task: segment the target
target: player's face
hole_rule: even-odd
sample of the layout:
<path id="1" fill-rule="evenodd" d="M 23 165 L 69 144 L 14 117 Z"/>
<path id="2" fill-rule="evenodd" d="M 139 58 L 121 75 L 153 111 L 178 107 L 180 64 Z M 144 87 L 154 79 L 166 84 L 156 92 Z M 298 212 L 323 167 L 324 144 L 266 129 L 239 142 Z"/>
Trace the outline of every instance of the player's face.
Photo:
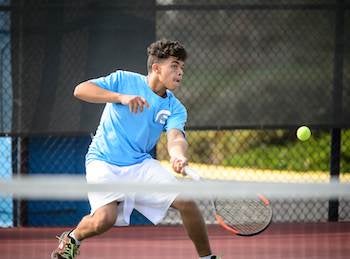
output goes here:
<path id="1" fill-rule="evenodd" d="M 159 79 L 167 89 L 172 90 L 174 90 L 181 85 L 181 82 L 183 78 L 184 70 L 184 62 L 174 57 L 169 57 L 169 58 L 165 60 L 161 63 L 159 68 L 160 68 L 158 75 L 159 75 Z"/>

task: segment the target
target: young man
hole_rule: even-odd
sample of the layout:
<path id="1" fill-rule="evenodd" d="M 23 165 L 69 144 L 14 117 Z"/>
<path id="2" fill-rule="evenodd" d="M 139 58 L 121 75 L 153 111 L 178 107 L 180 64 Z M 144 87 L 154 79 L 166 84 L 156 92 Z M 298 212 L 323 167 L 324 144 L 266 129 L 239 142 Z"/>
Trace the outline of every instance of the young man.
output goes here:
<path id="1" fill-rule="evenodd" d="M 179 87 L 183 77 L 184 65 L 187 55 L 186 51 L 180 43 L 175 41 L 161 40 L 151 44 L 148 48 L 148 76 L 119 70 L 107 76 L 87 81 L 80 84 L 74 89 L 74 96 L 81 100 L 93 103 L 106 103 L 96 134 L 93 139 L 86 156 L 86 178 L 89 183 L 109 183 L 113 181 L 130 180 L 148 183 L 168 183 L 175 182 L 176 178 L 172 174 L 162 167 L 158 161 L 153 159 L 149 153 L 156 144 L 162 132 L 166 130 L 167 138 L 167 146 L 173 170 L 178 173 L 184 173 L 184 168 L 188 162 L 186 155 L 187 147 L 187 142 L 184 136 L 184 128 L 187 117 L 186 109 L 171 91 Z M 156 225 L 162 220 L 170 206 L 178 210 L 182 218 L 184 226 L 190 238 L 193 242 L 200 258 L 218 258 L 211 253 L 205 224 L 201 214 L 195 202 L 182 199 L 173 194 L 126 195 L 117 191 L 113 193 L 89 193 L 89 200 L 92 214 L 84 217 L 75 229 L 63 233 L 59 238 L 59 246 L 52 254 L 52 258 L 74 259 L 78 254 L 79 246 L 82 240 L 103 233 L 115 225 L 129 225 L 131 210 L 136 209 Z"/>

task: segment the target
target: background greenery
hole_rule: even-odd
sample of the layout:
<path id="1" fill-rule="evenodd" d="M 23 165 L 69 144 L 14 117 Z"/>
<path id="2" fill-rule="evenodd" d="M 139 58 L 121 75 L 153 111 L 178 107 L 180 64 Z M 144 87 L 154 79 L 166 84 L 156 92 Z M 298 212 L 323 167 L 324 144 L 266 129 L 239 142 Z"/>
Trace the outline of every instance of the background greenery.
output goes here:
<path id="1" fill-rule="evenodd" d="M 309 140 L 304 142 L 300 141 L 296 138 L 294 130 L 224 130 L 220 131 L 187 131 L 187 139 L 190 144 L 189 153 L 192 162 L 248 168 L 300 171 L 329 171 L 330 165 L 331 137 L 329 131 L 321 130 L 312 130 L 312 136 Z M 341 170 L 342 173 L 350 172 L 350 130 L 342 131 Z M 168 155 L 166 149 L 166 139 L 164 135 L 157 147 L 157 155 L 160 160 L 168 160 Z"/>

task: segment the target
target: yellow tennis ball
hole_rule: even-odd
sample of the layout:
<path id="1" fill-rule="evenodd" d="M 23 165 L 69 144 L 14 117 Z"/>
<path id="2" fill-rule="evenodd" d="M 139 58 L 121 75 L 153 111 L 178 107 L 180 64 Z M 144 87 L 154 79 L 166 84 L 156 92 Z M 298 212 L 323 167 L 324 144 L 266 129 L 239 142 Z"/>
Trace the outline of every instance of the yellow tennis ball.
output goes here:
<path id="1" fill-rule="evenodd" d="M 298 128 L 296 134 L 298 139 L 302 141 L 305 141 L 309 139 L 311 135 L 311 133 L 310 129 L 306 126 L 302 126 Z"/>

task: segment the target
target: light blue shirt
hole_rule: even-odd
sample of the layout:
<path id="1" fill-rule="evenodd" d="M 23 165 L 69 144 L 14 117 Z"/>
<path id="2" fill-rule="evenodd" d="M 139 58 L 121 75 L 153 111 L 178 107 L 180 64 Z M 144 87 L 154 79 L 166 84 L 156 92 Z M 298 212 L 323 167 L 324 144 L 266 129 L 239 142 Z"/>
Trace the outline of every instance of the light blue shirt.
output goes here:
<path id="1" fill-rule="evenodd" d="M 87 153 L 86 158 L 86 164 L 93 160 L 100 160 L 120 166 L 133 165 L 151 157 L 150 152 L 160 138 L 162 132 L 172 129 L 178 129 L 183 132 L 187 118 L 187 112 L 185 108 L 179 100 L 174 95 L 171 91 L 167 90 L 167 96 L 163 98 L 153 92 L 147 83 L 146 76 L 132 72 L 117 70 L 117 71 L 105 77 L 101 77 L 90 81 L 105 89 L 123 94 L 140 96 L 145 98 L 151 107 L 144 107 L 143 112 L 134 113 L 130 112 L 128 106 L 117 103 L 107 103 L 102 114 L 98 128 Z"/>

